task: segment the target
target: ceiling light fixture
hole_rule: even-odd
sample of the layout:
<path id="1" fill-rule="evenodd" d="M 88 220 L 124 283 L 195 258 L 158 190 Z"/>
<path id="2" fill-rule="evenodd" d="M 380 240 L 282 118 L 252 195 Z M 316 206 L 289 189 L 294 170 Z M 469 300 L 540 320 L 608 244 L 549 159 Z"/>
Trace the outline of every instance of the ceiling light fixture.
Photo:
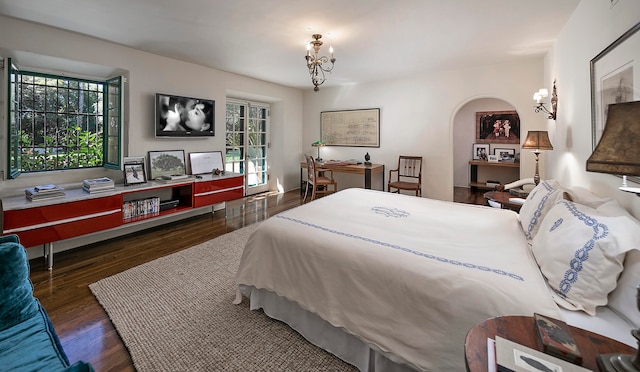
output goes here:
<path id="1" fill-rule="evenodd" d="M 331 58 L 324 56 L 319 56 L 320 48 L 324 43 L 320 40 L 323 36 L 320 34 L 313 34 L 312 36 L 313 40 L 307 44 L 306 54 L 305 58 L 307 62 L 307 65 L 312 82 L 314 86 L 314 91 L 319 91 L 319 86 L 323 84 L 326 80 L 325 73 L 329 73 L 333 70 L 334 64 L 336 60 L 333 53 L 333 47 L 330 45 L 329 51 Z M 327 63 L 331 61 L 331 67 L 326 68 L 322 65 Z M 313 52 L 310 50 L 313 49 Z"/>
<path id="2" fill-rule="evenodd" d="M 543 101 L 548 95 L 548 89 L 543 88 L 533 94 L 533 99 L 537 102 L 537 106 L 535 106 L 535 113 L 542 111 L 548 114 L 548 118 L 551 119 L 556 120 L 557 108 L 557 104 L 558 100 L 557 95 L 556 82 L 554 79 L 552 92 L 551 105 L 552 108 L 550 112 L 544 105 Z"/>

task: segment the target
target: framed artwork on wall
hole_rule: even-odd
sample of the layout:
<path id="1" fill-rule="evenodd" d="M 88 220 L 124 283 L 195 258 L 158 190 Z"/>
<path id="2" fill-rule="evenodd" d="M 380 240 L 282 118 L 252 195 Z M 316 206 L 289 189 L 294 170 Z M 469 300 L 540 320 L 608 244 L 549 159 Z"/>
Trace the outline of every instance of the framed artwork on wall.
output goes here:
<path id="1" fill-rule="evenodd" d="M 518 113 L 512 109 L 508 111 L 492 111 L 476 112 L 476 143 L 491 143 L 520 144 L 520 121 Z"/>
<path id="2" fill-rule="evenodd" d="M 638 23 L 607 47 L 590 61 L 591 105 L 592 121 L 592 148 L 595 149 L 606 124 L 608 104 L 634 101 L 640 99 L 640 56 L 640 23 Z"/>
<path id="3" fill-rule="evenodd" d="M 365 147 L 380 147 L 380 108 L 372 109 L 350 110 L 336 111 L 329 111 L 321 112 L 321 140 L 327 146 L 342 146 Z"/>

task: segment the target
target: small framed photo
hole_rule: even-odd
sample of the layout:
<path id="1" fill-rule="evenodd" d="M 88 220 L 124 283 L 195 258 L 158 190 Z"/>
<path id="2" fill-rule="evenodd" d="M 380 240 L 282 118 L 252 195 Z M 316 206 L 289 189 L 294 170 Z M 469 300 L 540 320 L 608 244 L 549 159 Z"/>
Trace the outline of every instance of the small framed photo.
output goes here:
<path id="1" fill-rule="evenodd" d="M 473 160 L 488 160 L 489 150 L 490 149 L 489 144 L 484 144 L 474 143 L 473 146 Z"/>
<path id="2" fill-rule="evenodd" d="M 514 161 L 515 155 L 515 149 L 503 148 L 494 148 L 493 151 L 494 155 L 498 156 L 498 160 L 501 161 Z"/>
<path id="3" fill-rule="evenodd" d="M 490 155 L 488 155 L 488 161 L 491 162 L 498 162 L 499 160 L 499 156 L 494 154 Z"/>
<path id="4" fill-rule="evenodd" d="M 145 183 L 147 182 L 144 162 L 134 163 L 124 163 L 124 182 L 125 186 L 130 185 Z"/>
<path id="5" fill-rule="evenodd" d="M 184 150 L 173 150 L 169 151 L 149 151 L 149 177 L 152 181 L 163 176 L 182 175 L 186 175 L 185 157 Z"/>

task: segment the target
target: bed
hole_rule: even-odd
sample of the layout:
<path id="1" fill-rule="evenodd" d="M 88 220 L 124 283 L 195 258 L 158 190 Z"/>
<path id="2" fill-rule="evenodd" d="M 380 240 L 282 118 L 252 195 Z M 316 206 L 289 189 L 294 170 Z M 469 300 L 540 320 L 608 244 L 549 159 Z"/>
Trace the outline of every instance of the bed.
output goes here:
<path id="1" fill-rule="evenodd" d="M 348 189 L 279 214 L 263 222 L 252 235 L 246 245 L 237 274 L 238 291 L 236 302 L 248 297 L 252 309 L 263 309 L 266 315 L 285 322 L 315 344 L 329 351 L 363 371 L 390 370 L 464 371 L 464 337 L 472 326 L 488 318 L 501 315 L 531 315 L 535 312 L 557 318 L 566 318 L 557 301 L 571 302 L 571 296 L 549 290 L 553 285 L 538 262 L 532 244 L 533 235 L 540 227 L 542 218 L 562 196 L 537 187 L 523 207 L 537 203 L 530 213 L 535 222 L 523 221 L 514 211 L 427 199 L 363 189 Z M 631 322 L 626 319 L 616 326 L 629 332 Z M 610 322 L 605 320 L 604 329 L 610 328 Z M 545 211 L 539 208 L 544 197 Z"/>

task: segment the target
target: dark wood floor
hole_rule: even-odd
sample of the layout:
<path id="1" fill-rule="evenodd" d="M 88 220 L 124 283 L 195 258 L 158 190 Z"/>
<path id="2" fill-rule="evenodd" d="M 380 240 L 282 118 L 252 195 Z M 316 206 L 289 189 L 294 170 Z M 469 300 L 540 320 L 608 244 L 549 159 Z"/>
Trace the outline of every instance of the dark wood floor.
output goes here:
<path id="1" fill-rule="evenodd" d="M 282 194 L 268 193 L 227 203 L 227 210 L 204 215 L 56 254 L 53 271 L 47 270 L 43 259 L 31 260 L 31 279 L 34 285 L 34 294 L 41 302 L 47 311 L 61 340 L 62 344 L 72 363 L 79 360 L 90 362 L 97 371 L 135 371 L 128 352 L 103 309 L 88 288 L 89 284 L 152 260 L 193 246 L 224 234 L 266 219 L 280 212 L 300 205 L 303 200 L 298 190 Z M 482 193 L 476 195 L 463 188 L 456 188 L 454 201 L 475 204 L 484 204 Z"/>

